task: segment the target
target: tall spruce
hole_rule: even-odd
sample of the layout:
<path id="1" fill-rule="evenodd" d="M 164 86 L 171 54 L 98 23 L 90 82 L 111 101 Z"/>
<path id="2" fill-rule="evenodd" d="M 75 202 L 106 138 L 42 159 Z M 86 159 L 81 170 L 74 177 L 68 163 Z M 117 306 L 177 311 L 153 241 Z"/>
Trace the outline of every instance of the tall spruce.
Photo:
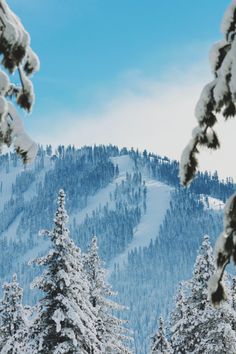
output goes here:
<path id="1" fill-rule="evenodd" d="M 34 262 L 39 265 L 43 265 L 45 269 L 41 277 L 36 279 L 33 286 L 43 291 L 44 295 L 37 305 L 37 315 L 30 332 L 29 345 L 29 353 L 56 354 L 62 353 L 66 354 L 83 353 L 93 354 L 102 352 L 102 348 L 98 339 L 96 331 L 96 320 L 97 316 L 96 309 L 91 304 L 89 300 L 89 286 L 87 278 L 83 270 L 82 257 L 80 249 L 76 246 L 70 238 L 68 229 L 65 227 L 68 220 L 68 216 L 65 209 L 65 194 L 63 190 L 60 190 L 58 198 L 58 206 L 54 221 L 54 227 L 52 231 L 44 231 L 43 233 L 50 237 L 52 243 L 52 247 L 47 256 L 36 259 Z"/>
<path id="2" fill-rule="evenodd" d="M 192 138 L 182 154 L 180 166 L 180 178 L 183 185 L 188 185 L 193 178 L 197 170 L 198 164 L 198 160 L 197 156 L 202 146 L 212 149 L 218 149 L 220 145 L 217 135 L 214 129 L 220 114 L 227 120 L 236 116 L 236 108 L 235 104 L 236 100 L 236 1 L 233 0 L 224 15 L 221 28 L 224 35 L 224 39 L 214 45 L 211 50 L 210 57 L 214 79 L 204 87 L 196 107 L 195 113 L 198 123 L 197 127 L 193 130 Z M 222 283 L 223 274 L 226 267 L 232 258 L 236 265 L 236 194 L 233 194 L 226 205 L 225 209 L 224 232 L 219 236 L 219 240 L 217 246 L 217 271 L 211 280 L 210 291 L 213 304 L 217 304 L 225 299 L 224 289 Z"/>
<path id="3" fill-rule="evenodd" d="M 186 301 L 185 310 L 182 317 L 173 324 L 174 329 L 172 339 L 172 345 L 175 352 L 183 353 L 192 352 L 197 354 L 204 353 L 220 353 L 225 354 L 227 353 L 234 354 L 236 349 L 236 337 L 235 332 L 232 327 L 233 318 L 234 318 L 233 310 L 230 303 L 226 303 L 220 308 L 213 308 L 208 298 L 208 282 L 215 269 L 212 249 L 209 240 L 208 236 L 205 235 L 195 263 L 193 274 L 193 278 L 188 283 L 186 287 Z"/>
<path id="4" fill-rule="evenodd" d="M 13 274 L 13 278 L 12 282 L 4 284 L 3 289 L 4 289 L 3 298 L 0 304 L 0 350 L 1 354 L 20 354 L 24 353 L 25 343 L 26 345 L 27 330 L 27 326 L 26 313 L 22 304 L 23 292 L 17 281 L 17 276 Z"/>
<path id="5" fill-rule="evenodd" d="M 7 70 L 10 74 L 14 74 L 17 70 L 19 79 L 19 84 L 17 85 L 10 82 L 10 75 L 7 75 L 6 72 L 0 69 L 0 152 L 4 144 L 8 146 L 13 145 L 17 153 L 21 156 L 24 163 L 32 161 L 37 153 L 37 146 L 27 134 L 24 129 L 22 121 L 13 104 L 10 100 L 15 98 L 16 104 L 27 112 L 31 111 L 34 100 L 34 91 L 30 76 L 39 69 L 39 59 L 30 47 L 30 37 L 24 28 L 18 17 L 11 11 L 5 0 L 0 0 L 0 33 L 1 37 L 0 52 L 2 59 L 1 63 L 3 68 Z"/>
<path id="6" fill-rule="evenodd" d="M 186 320 L 187 320 L 186 316 L 187 306 L 185 292 L 186 285 L 182 282 L 181 281 L 175 300 L 175 307 L 173 310 L 171 314 L 171 329 L 170 327 L 171 335 L 171 339 L 172 345 L 175 350 L 175 352 L 178 352 L 182 346 L 185 338 L 185 333 L 184 326 L 188 325 Z"/>
<path id="7" fill-rule="evenodd" d="M 110 286 L 106 281 L 107 273 L 103 266 L 103 263 L 100 258 L 98 252 L 97 238 L 93 237 L 87 254 L 85 255 L 84 262 L 84 268 L 88 277 L 89 283 L 90 301 L 92 305 L 96 310 L 97 316 L 97 321 L 96 326 L 99 340 L 102 342 L 105 354 L 120 354 L 131 353 L 126 344 L 129 339 L 127 335 L 127 331 L 124 326 L 125 321 L 123 321 L 115 316 L 113 312 L 123 310 L 122 306 L 111 300 L 111 297 L 115 295 Z"/>
<path id="8" fill-rule="evenodd" d="M 172 354 L 173 352 L 170 344 L 165 335 L 165 328 L 163 319 L 160 316 L 159 323 L 159 327 L 157 332 L 152 338 L 151 350 L 150 354 Z"/>

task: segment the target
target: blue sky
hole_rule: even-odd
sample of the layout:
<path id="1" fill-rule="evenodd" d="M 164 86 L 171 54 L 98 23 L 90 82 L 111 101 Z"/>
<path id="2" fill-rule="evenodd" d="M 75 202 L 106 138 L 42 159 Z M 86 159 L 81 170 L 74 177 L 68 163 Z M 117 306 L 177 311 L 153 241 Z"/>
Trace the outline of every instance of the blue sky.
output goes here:
<path id="1" fill-rule="evenodd" d="M 224 12 L 229 3 L 229 0 L 200 0 L 196 1 L 186 0 L 89 0 L 8 0 L 9 4 L 22 21 L 31 36 L 33 48 L 40 57 L 41 69 L 34 78 L 36 101 L 31 119 L 26 121 L 27 128 L 38 141 L 44 143 L 73 143 L 77 145 L 108 142 L 142 148 L 146 147 L 155 152 L 177 158 L 188 139 L 194 123 L 194 106 L 200 94 L 202 85 L 210 79 L 210 68 L 208 62 L 208 53 L 212 43 L 221 39 L 220 24 Z M 180 124 L 191 115 L 185 134 L 176 140 L 171 136 L 173 148 L 170 147 L 168 125 L 172 126 L 175 111 Z M 145 119 L 151 128 L 141 135 Z M 137 124 L 129 118 L 137 116 Z M 162 107 L 164 101 L 170 109 Z M 160 136 L 155 136 L 154 131 L 159 132 Z M 157 119 L 154 123 L 154 114 Z"/>
<path id="2" fill-rule="evenodd" d="M 183 65 L 206 58 L 209 43 L 220 38 L 219 26 L 223 12 L 229 1 L 201 0 L 196 1 L 182 0 L 79 0 L 20 0 L 10 0 L 9 3 L 21 19 L 26 28 L 31 34 L 33 47 L 37 52 L 41 61 L 41 71 L 35 78 L 35 89 L 37 96 L 37 103 L 35 107 L 35 114 L 46 113 L 61 108 L 69 107 L 86 109 L 94 100 L 100 88 L 112 87 L 123 72 L 137 70 L 150 77 L 158 77 L 168 70 L 168 66 L 174 66 L 185 69 Z M 204 50 L 196 50 L 202 46 Z"/>

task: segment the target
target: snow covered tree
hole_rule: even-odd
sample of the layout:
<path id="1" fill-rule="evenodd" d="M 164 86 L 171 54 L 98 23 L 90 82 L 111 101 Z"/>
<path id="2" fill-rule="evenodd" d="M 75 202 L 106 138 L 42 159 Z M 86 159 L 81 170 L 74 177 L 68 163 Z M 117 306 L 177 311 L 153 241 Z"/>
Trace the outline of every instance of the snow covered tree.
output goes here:
<path id="1" fill-rule="evenodd" d="M 110 286 L 105 279 L 107 274 L 100 259 L 98 252 L 97 238 L 93 236 L 88 252 L 85 256 L 84 263 L 84 267 L 88 277 L 89 283 L 90 302 L 96 310 L 97 316 L 97 323 L 96 325 L 98 337 L 102 343 L 105 353 L 110 354 L 121 354 L 130 353 L 130 350 L 126 347 L 125 342 L 129 339 L 126 335 L 127 330 L 123 326 L 125 322 L 117 318 L 112 312 L 121 310 L 124 308 L 109 298 L 115 295 Z"/>
<path id="2" fill-rule="evenodd" d="M 214 128 L 217 121 L 217 115 L 221 113 L 226 120 L 236 115 L 236 35 L 236 0 L 233 0 L 226 12 L 223 18 L 221 28 L 224 35 L 224 39 L 212 47 L 210 58 L 214 79 L 204 87 L 200 98 L 195 110 L 195 114 L 199 125 L 193 131 L 191 141 L 184 150 L 181 158 L 180 169 L 180 178 L 183 185 L 188 185 L 196 172 L 198 164 L 197 155 L 201 146 L 204 146 L 211 149 L 216 149 L 220 147 L 220 144 Z M 225 210 L 225 220 L 224 231 L 220 237 L 217 248 L 217 271 L 211 281 L 210 288 L 212 295 L 212 302 L 216 304 L 225 298 L 224 291 L 221 281 L 223 276 L 224 270 L 232 257 L 236 265 L 236 194 L 234 194 L 227 204 Z"/>
<path id="3" fill-rule="evenodd" d="M 171 346 L 167 339 L 165 335 L 164 321 L 163 321 L 162 317 L 160 317 L 159 322 L 159 327 L 157 333 L 152 337 L 152 341 L 151 350 L 150 354 L 169 354 L 173 353 Z"/>
<path id="4" fill-rule="evenodd" d="M 232 278 L 231 293 L 231 304 L 233 311 L 234 317 L 232 323 L 232 327 L 235 332 L 236 330 L 236 277 L 234 277 Z"/>
<path id="5" fill-rule="evenodd" d="M 30 112 L 34 101 L 34 92 L 32 83 L 29 77 L 39 69 L 39 61 L 37 56 L 32 50 L 30 46 L 30 37 L 24 28 L 18 17 L 11 11 L 5 0 L 0 0 L 0 32 L 1 36 L 0 53 L 2 56 L 2 67 L 6 69 L 11 75 L 18 71 L 19 77 L 19 86 L 10 82 L 10 78 L 5 71 L 0 69 L 0 151 L 5 143 L 8 147 L 13 144 L 16 151 L 21 156 L 24 163 L 32 161 L 37 153 L 37 146 L 27 134 L 24 129 L 21 119 L 14 106 L 9 99 L 16 99 L 16 104 L 28 112 Z"/>
<path id="6" fill-rule="evenodd" d="M 193 271 L 193 277 L 188 283 L 188 287 L 185 291 L 189 293 L 186 299 L 183 315 L 177 322 L 172 325 L 172 331 L 174 335 L 172 337 L 172 345 L 175 352 L 184 353 L 188 352 L 201 353 L 226 353 L 234 354 L 236 349 L 236 334 L 232 327 L 232 323 L 234 316 L 234 312 L 229 303 L 225 303 L 221 308 L 217 308 L 212 307 L 208 298 L 208 282 L 215 269 L 213 256 L 208 236 L 204 236 L 203 242 L 200 248 Z"/>
<path id="7" fill-rule="evenodd" d="M 89 286 L 87 278 L 83 270 L 82 257 L 80 250 L 69 237 L 69 230 L 65 227 L 68 221 L 68 217 L 65 208 L 65 194 L 63 190 L 59 190 L 58 205 L 54 221 L 54 227 L 52 231 L 44 231 L 43 233 L 49 236 L 53 247 L 45 257 L 39 258 L 34 261 L 37 264 L 42 265 L 46 268 L 41 277 L 36 278 L 33 286 L 43 291 L 45 294 L 39 302 L 37 306 L 37 311 L 36 318 L 31 328 L 29 340 L 29 352 L 34 353 L 73 354 L 71 353 L 92 354 L 101 353 L 101 349 L 96 330 L 96 310 L 91 304 L 89 300 Z"/>
<path id="8" fill-rule="evenodd" d="M 22 354 L 24 351 L 25 343 L 27 335 L 27 327 L 26 314 L 22 305 L 23 291 L 19 285 L 17 281 L 17 276 L 13 274 L 13 280 L 9 283 L 5 283 L 3 287 L 4 291 L 3 298 L 0 304 L 0 350 L 1 354 Z"/>
<path id="9" fill-rule="evenodd" d="M 171 314 L 171 341 L 173 349 L 177 352 L 178 352 L 184 341 L 184 332 L 183 328 L 185 324 L 186 318 L 186 312 L 187 306 L 184 292 L 185 290 L 185 285 L 182 281 L 179 286 L 179 287 L 177 295 L 175 299 L 175 307 Z"/>

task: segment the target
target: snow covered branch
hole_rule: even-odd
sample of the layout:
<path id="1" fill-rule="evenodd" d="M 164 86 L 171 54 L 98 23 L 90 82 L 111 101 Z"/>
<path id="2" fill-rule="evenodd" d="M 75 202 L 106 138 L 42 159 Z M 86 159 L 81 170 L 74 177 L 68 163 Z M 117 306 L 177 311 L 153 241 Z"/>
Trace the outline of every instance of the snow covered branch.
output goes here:
<path id="1" fill-rule="evenodd" d="M 18 105 L 29 113 L 31 111 L 34 101 L 34 94 L 32 82 L 29 78 L 33 73 L 39 70 L 39 60 L 37 56 L 30 47 L 30 37 L 17 17 L 10 9 L 5 0 L 0 0 L 0 53 L 2 56 L 2 66 L 12 75 L 17 69 L 19 73 L 19 87 L 11 83 L 8 75 L 2 70 L 0 70 L 0 152 L 4 144 L 8 146 L 13 145 L 17 153 L 21 156 L 24 163 L 31 162 L 34 158 L 37 152 L 37 146 L 27 134 L 24 129 L 21 119 L 13 105 L 9 100 L 15 98 Z"/>
<path id="2" fill-rule="evenodd" d="M 181 158 L 180 169 L 180 175 L 181 183 L 186 186 L 191 182 L 196 172 L 198 165 L 197 155 L 200 147 L 204 146 L 210 149 L 218 149 L 220 145 L 216 132 L 213 129 L 217 121 L 217 114 L 221 113 L 226 120 L 236 115 L 236 108 L 235 106 L 236 94 L 236 13 L 236 1 L 234 0 L 226 12 L 221 26 L 225 39 L 214 45 L 210 53 L 210 59 L 212 70 L 214 74 L 214 79 L 204 87 L 201 95 L 195 110 L 195 115 L 199 125 L 193 130 L 193 137 L 190 142 L 184 150 Z"/>
<path id="3" fill-rule="evenodd" d="M 209 290 L 213 304 L 217 304 L 226 298 L 224 288 L 221 281 L 226 267 L 232 258 L 236 266 L 236 193 L 234 193 L 228 201 L 225 206 L 224 223 L 224 231 L 219 237 L 216 246 L 216 251 L 217 271 L 212 277 L 209 283 Z"/>

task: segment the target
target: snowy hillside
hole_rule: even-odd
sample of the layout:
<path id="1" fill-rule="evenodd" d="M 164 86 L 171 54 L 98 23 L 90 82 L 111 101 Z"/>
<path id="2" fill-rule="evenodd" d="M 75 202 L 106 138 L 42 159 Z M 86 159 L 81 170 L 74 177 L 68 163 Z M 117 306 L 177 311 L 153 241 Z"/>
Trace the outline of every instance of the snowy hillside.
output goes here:
<path id="1" fill-rule="evenodd" d="M 24 169 L 14 153 L 0 156 L 0 240 L 2 252 L 0 262 L 0 276 L 2 281 L 10 278 L 13 272 L 17 273 L 19 280 L 25 291 L 24 302 L 32 304 L 40 294 L 30 289 L 30 282 L 40 270 L 28 265 L 28 261 L 39 254 L 43 254 L 49 246 L 48 241 L 38 235 L 39 229 L 51 229 L 55 210 L 57 193 L 61 187 L 65 190 L 67 197 L 66 204 L 70 219 L 70 231 L 72 237 L 82 250 L 86 250 L 93 235 L 97 236 L 101 255 L 109 271 L 109 276 L 115 290 L 119 291 L 119 300 L 131 310 L 125 312 L 125 316 L 130 322 L 130 327 L 134 334 L 136 354 L 148 354 L 149 338 L 156 326 L 156 321 L 161 312 L 165 317 L 169 314 L 172 304 L 172 298 L 179 280 L 187 279 L 191 274 L 191 270 L 202 235 L 208 232 L 214 240 L 221 227 L 221 210 L 227 197 L 233 192 L 234 186 L 231 181 L 221 182 L 216 175 L 200 174 L 187 191 L 180 188 L 178 177 L 178 163 L 146 152 L 141 153 L 125 149 L 120 150 L 114 146 L 85 147 L 81 149 L 59 146 L 54 154 L 50 146 L 44 150 L 40 148 L 37 158 L 32 165 Z"/>
<path id="2" fill-rule="evenodd" d="M 124 252 L 120 254 L 111 262 L 110 269 L 113 269 L 115 264 L 119 264 L 120 268 L 127 262 L 128 256 L 131 251 L 139 248 L 148 247 L 151 241 L 152 240 L 156 239 L 160 227 L 162 223 L 170 202 L 170 193 L 172 188 L 167 185 L 157 181 L 151 179 L 146 176 L 147 198 L 147 207 L 146 212 L 141 218 L 140 222 L 134 231 L 134 236 L 132 241 L 127 247 Z"/>

